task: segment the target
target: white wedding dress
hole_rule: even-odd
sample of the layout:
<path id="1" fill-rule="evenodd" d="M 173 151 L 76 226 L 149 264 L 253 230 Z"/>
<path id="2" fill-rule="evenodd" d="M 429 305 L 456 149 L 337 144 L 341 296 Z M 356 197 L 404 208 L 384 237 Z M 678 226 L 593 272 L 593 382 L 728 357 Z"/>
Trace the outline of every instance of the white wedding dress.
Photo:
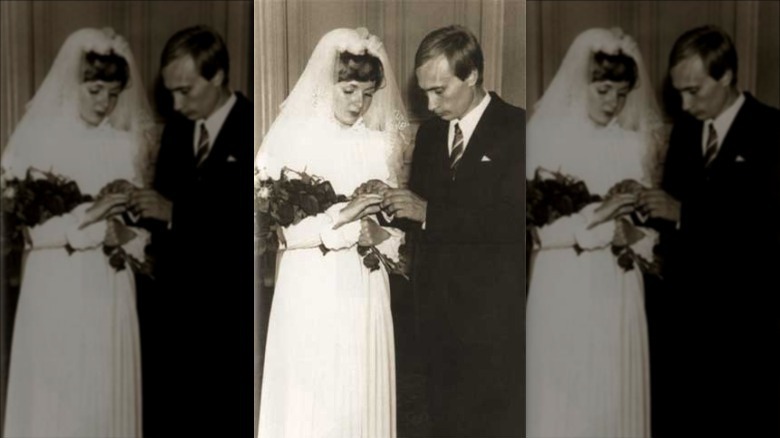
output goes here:
<path id="1" fill-rule="evenodd" d="M 117 272 L 110 266 L 101 246 L 105 231 L 105 221 L 90 225 L 81 232 L 77 231 L 78 221 L 71 213 L 50 220 L 30 230 L 34 247 L 26 254 L 13 336 L 3 437 L 65 437 L 76 438 L 141 437 L 140 354 L 133 273 L 128 269 Z M 97 128 L 88 128 L 85 124 L 72 122 L 66 127 L 49 127 L 53 133 L 48 143 L 19 144 L 17 156 L 12 156 L 2 165 L 13 175 L 22 177 L 29 166 L 63 175 L 75 181 L 83 193 L 94 195 L 109 182 L 122 178 L 141 186 L 141 179 L 135 165 L 138 148 L 127 132 L 113 129 L 107 119 Z M 78 240 L 80 249 L 69 254 L 64 246 L 70 240 Z"/>
<path id="2" fill-rule="evenodd" d="M 527 437 L 534 438 L 596 437 L 604 438 L 649 437 L 649 387 L 648 346 L 642 276 L 637 269 L 624 272 L 609 249 L 615 222 L 604 223 L 587 233 L 580 214 L 561 218 L 541 230 L 543 248 L 533 254 L 527 310 Z M 592 193 L 603 195 L 615 184 L 626 178 L 650 183 L 644 177 L 642 159 L 648 147 L 637 132 L 625 130 L 614 120 L 608 127 L 598 128 L 587 120 L 580 126 L 556 126 L 552 119 L 548 131 L 561 133 L 541 139 L 530 139 L 527 157 L 529 177 L 538 166 L 572 175 L 584 181 Z M 592 242 L 593 248 L 577 254 L 572 239 L 575 235 Z"/>
<path id="3" fill-rule="evenodd" d="M 346 204 L 342 203 L 331 208 L 329 212 L 310 217 L 283 230 L 287 248 L 280 252 L 276 284 L 269 323 L 260 409 L 259 438 L 302 438 L 351 437 L 392 438 L 396 436 L 394 341 L 388 275 L 383 268 L 372 273 L 363 264 L 356 247 L 360 229 L 359 220 L 332 231 L 333 217 Z M 331 119 L 313 119 L 297 127 L 304 135 L 290 135 L 298 140 L 285 143 L 276 153 L 261 150 L 257 163 L 276 179 L 283 166 L 318 176 L 331 182 L 336 193 L 349 196 L 362 182 L 377 179 L 396 185 L 388 164 L 393 149 L 386 134 L 367 128 L 361 120 L 351 127 L 343 127 Z M 403 236 L 397 230 L 386 228 L 393 236 L 377 247 L 384 253 L 395 258 Z M 322 242 L 331 250 L 325 255 L 319 247 Z"/>

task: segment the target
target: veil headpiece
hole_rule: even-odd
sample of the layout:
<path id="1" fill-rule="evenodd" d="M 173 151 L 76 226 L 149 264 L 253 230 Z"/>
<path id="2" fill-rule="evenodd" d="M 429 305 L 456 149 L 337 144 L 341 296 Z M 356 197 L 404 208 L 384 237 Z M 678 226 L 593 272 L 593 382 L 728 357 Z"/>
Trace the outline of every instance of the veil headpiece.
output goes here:
<path id="1" fill-rule="evenodd" d="M 608 29 L 596 28 L 584 31 L 576 38 L 569 48 L 556 74 L 540 100 L 536 104 L 528 123 L 529 141 L 539 141 L 545 135 L 556 135 L 561 126 L 580 126 L 588 121 L 587 104 L 587 89 L 590 83 L 592 61 L 596 53 L 601 52 L 612 55 L 621 54 L 631 57 L 636 63 L 638 74 L 636 83 L 626 99 L 625 105 L 615 121 L 624 129 L 637 132 L 643 137 L 647 149 L 643 164 L 650 180 L 658 181 L 665 143 L 665 128 L 644 62 L 636 42 L 619 28 Z"/>
<path id="2" fill-rule="evenodd" d="M 370 129 L 383 132 L 389 139 L 392 145 L 392 153 L 389 159 L 391 171 L 397 177 L 400 173 L 403 153 L 410 143 L 409 124 L 399 88 L 390 64 L 384 45 L 378 37 L 369 33 L 365 28 L 352 29 L 341 28 L 330 31 L 320 39 L 295 86 L 281 106 L 281 111 L 264 138 L 256 159 L 257 166 L 262 168 L 265 160 L 271 157 L 278 158 L 293 137 L 311 135 L 301 131 L 300 126 L 308 121 L 317 120 L 334 120 L 333 105 L 333 91 L 336 80 L 336 69 L 338 58 L 341 53 L 347 52 L 357 55 L 369 54 L 379 59 L 383 66 L 384 80 L 380 88 L 374 93 L 371 105 L 363 116 L 363 124 Z"/>
<path id="3" fill-rule="evenodd" d="M 27 106 L 26 111 L 13 133 L 3 152 L 3 168 L 20 177 L 27 170 L 18 167 L 22 163 L 27 166 L 50 153 L 51 139 L 56 141 L 57 129 L 71 129 L 76 124 L 84 122 L 80 118 L 78 98 L 79 88 L 82 82 L 82 69 L 86 53 L 93 52 L 103 55 L 112 53 L 126 59 L 129 71 L 129 80 L 117 99 L 115 107 L 104 122 L 119 130 L 129 132 L 139 149 L 136 153 L 137 160 L 135 164 L 146 182 L 150 176 L 156 142 L 156 126 L 136 62 L 126 40 L 109 28 L 101 29 L 85 28 L 72 33 L 63 44 L 44 80 Z"/>

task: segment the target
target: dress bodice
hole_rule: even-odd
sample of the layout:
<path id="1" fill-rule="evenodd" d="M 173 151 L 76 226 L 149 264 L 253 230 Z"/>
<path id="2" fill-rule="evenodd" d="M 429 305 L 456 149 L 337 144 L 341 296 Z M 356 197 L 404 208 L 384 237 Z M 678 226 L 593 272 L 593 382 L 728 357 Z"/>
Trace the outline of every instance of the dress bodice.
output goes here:
<path id="1" fill-rule="evenodd" d="M 532 175 L 538 166 L 577 177 L 586 183 L 591 193 L 603 195 L 615 184 L 625 179 L 634 179 L 648 186 L 650 182 L 643 169 L 643 159 L 647 146 L 639 133 L 622 128 L 614 119 L 609 125 L 600 128 L 585 120 L 578 125 L 564 125 L 557 128 L 558 135 L 532 136 L 528 148 L 528 176 Z M 548 134 L 553 131 L 547 130 Z"/>
<path id="2" fill-rule="evenodd" d="M 263 155 L 258 164 L 264 168 L 272 178 L 278 178 L 281 170 L 285 166 L 296 171 L 304 171 L 308 174 L 330 181 L 337 194 L 351 195 L 359 185 L 371 179 L 378 179 L 395 185 L 394 178 L 391 174 L 389 163 L 391 148 L 390 142 L 382 132 L 370 129 L 360 121 L 349 127 L 344 127 L 331 120 L 316 120 L 300 125 L 302 135 L 291 135 L 284 149 L 278 148 Z"/>
<path id="3" fill-rule="evenodd" d="M 14 176 L 22 177 L 30 167 L 64 176 L 76 182 L 83 193 L 95 195 L 107 184 L 117 179 L 126 179 L 141 187 L 142 180 L 137 164 L 140 148 L 129 132 L 115 129 L 107 121 L 96 127 L 88 127 L 82 123 L 71 123 L 52 126 L 51 134 L 42 141 L 25 145 L 25 151 L 17 151 L 4 165 Z"/>

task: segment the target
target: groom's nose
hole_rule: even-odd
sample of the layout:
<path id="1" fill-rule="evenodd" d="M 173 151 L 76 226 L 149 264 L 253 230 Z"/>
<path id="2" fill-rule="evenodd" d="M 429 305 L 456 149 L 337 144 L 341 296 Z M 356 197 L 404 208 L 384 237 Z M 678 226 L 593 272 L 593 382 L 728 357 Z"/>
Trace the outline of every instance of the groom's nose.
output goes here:
<path id="1" fill-rule="evenodd" d="M 684 93 L 682 95 L 682 107 L 683 111 L 688 112 L 691 108 L 692 101 L 692 97 Z"/>
<path id="2" fill-rule="evenodd" d="M 177 95 L 179 94 L 174 93 L 173 98 L 174 109 L 176 112 L 180 112 L 182 108 L 183 98 L 183 96 Z"/>

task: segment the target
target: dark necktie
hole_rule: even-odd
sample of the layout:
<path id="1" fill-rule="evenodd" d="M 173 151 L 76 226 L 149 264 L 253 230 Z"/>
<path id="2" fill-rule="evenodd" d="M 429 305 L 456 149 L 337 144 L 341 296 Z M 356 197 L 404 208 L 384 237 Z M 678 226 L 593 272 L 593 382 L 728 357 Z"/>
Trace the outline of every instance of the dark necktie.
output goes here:
<path id="1" fill-rule="evenodd" d="M 200 132 L 198 144 L 195 157 L 196 159 L 196 166 L 199 167 L 205 160 L 209 150 L 209 137 L 208 132 L 206 128 L 205 123 L 200 123 Z"/>
<path id="2" fill-rule="evenodd" d="M 462 132 L 457 122 L 454 127 L 453 147 L 450 153 L 450 157 L 449 166 L 454 179 L 454 174 L 456 170 L 460 160 L 464 152 L 464 141 Z"/>
<path id="3" fill-rule="evenodd" d="M 717 133 L 712 122 L 709 125 L 708 139 L 704 154 L 704 159 L 705 167 L 707 167 L 711 164 L 715 157 L 717 152 L 718 147 L 718 142 Z"/>

